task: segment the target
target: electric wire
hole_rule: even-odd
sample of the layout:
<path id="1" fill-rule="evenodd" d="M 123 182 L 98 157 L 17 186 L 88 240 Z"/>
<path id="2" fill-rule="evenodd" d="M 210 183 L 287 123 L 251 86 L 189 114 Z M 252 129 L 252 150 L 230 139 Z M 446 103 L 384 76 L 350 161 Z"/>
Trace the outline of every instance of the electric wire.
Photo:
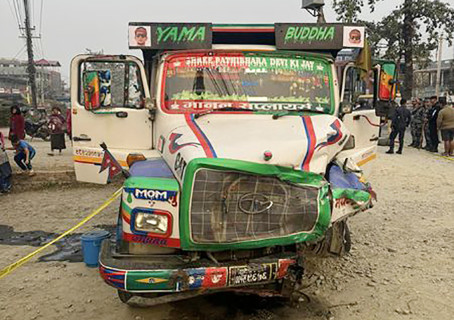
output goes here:
<path id="1" fill-rule="evenodd" d="M 13 58 L 14 59 L 18 58 L 25 50 L 26 46 L 26 44 L 23 45 L 23 46 L 16 54 Z"/>
<path id="2" fill-rule="evenodd" d="M 42 31 L 42 23 L 43 13 L 42 15 L 43 11 L 43 0 L 41 0 L 39 20 L 39 34 L 41 37 Z"/>
<path id="3" fill-rule="evenodd" d="M 19 21 L 23 22 L 25 19 L 26 18 L 22 17 L 22 10 L 19 0 L 14 0 L 15 6 L 19 17 Z M 23 28 L 21 24 L 21 31 L 23 35 Z"/>
<path id="4" fill-rule="evenodd" d="M 20 22 L 18 17 L 17 12 L 14 7 L 14 10 L 13 7 L 11 3 L 11 0 L 8 0 L 8 4 L 11 12 L 16 21 L 17 24 L 20 31 Z"/>

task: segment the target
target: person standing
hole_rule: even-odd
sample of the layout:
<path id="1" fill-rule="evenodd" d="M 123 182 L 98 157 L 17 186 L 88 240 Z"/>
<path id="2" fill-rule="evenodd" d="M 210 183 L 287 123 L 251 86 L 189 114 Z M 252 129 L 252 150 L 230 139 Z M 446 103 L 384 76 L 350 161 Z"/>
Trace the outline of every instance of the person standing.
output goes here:
<path id="1" fill-rule="evenodd" d="M 69 106 L 66 111 L 66 132 L 70 140 L 72 140 L 72 120 L 71 109 Z"/>
<path id="2" fill-rule="evenodd" d="M 411 113 L 406 107 L 407 99 L 401 99 L 401 105 L 396 109 L 394 114 L 392 118 L 392 125 L 391 123 L 392 131 L 390 137 L 390 149 L 385 153 L 390 154 L 394 154 L 394 142 L 398 134 L 399 136 L 399 148 L 397 152 L 398 154 L 402 154 L 404 143 L 404 138 L 406 127 L 408 127 L 410 123 L 411 119 Z"/>
<path id="3" fill-rule="evenodd" d="M 438 145 L 440 141 L 439 140 L 438 135 L 437 122 L 438 114 L 441 109 L 441 106 L 436 96 L 432 96 L 431 99 L 432 107 L 429 112 L 429 118 L 428 122 L 429 134 L 431 142 L 431 146 L 428 150 L 428 151 L 437 153 L 438 151 Z"/>
<path id="4" fill-rule="evenodd" d="M 440 130 L 442 139 L 444 143 L 444 147 L 445 151 L 442 156 L 454 156 L 454 109 L 452 106 L 448 106 L 445 101 L 440 99 L 441 105 L 443 107 L 439 113 L 437 119 L 437 126 Z"/>
<path id="5" fill-rule="evenodd" d="M 11 189 L 11 178 L 12 172 L 11 168 L 6 151 L 4 137 L 1 131 L 0 133 L 0 193 L 8 193 Z"/>
<path id="6" fill-rule="evenodd" d="M 419 99 L 417 99 L 413 101 L 413 110 L 411 114 L 412 114 L 411 125 L 412 143 L 409 145 L 410 147 L 421 148 L 422 142 L 422 135 L 423 123 L 425 114 L 425 110 L 424 107 Z"/>
<path id="7" fill-rule="evenodd" d="M 431 102 L 429 98 L 425 98 L 424 103 L 424 111 L 425 109 L 423 124 L 423 131 L 426 142 L 425 147 L 424 145 L 423 149 L 428 150 L 430 150 L 432 145 L 430 137 L 429 127 L 428 122 L 429 124 L 431 105 L 432 107 Z"/>
<path id="8" fill-rule="evenodd" d="M 54 154 L 54 150 L 59 150 L 59 155 L 63 149 L 66 149 L 65 140 L 64 126 L 65 122 L 65 118 L 62 116 L 61 111 L 58 107 L 52 107 L 52 113 L 49 118 L 48 125 L 50 130 L 51 136 L 51 153 L 48 153 L 48 155 L 53 156 Z"/>
<path id="9" fill-rule="evenodd" d="M 16 135 L 11 135 L 11 141 L 16 152 L 14 159 L 16 163 L 24 172 L 28 172 L 29 175 L 32 176 L 35 174 L 32 168 L 31 160 L 33 159 L 36 154 L 35 150 L 30 144 L 23 140 L 19 139 Z"/>
<path id="10" fill-rule="evenodd" d="M 15 105 L 10 108 L 10 114 L 11 112 L 9 124 L 10 122 L 10 128 L 8 138 L 11 140 L 12 135 L 16 135 L 19 139 L 24 139 L 25 137 L 25 120 L 21 112 L 20 108 L 16 105 Z"/>

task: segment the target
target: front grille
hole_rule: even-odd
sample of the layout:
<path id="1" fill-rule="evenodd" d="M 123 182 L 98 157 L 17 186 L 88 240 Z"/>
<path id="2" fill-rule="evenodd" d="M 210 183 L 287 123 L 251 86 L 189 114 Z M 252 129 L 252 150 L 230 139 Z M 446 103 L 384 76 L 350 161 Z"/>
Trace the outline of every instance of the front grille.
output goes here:
<path id="1" fill-rule="evenodd" d="M 284 182 L 275 177 L 271 177 L 252 175 L 239 172 L 230 172 L 201 168 L 195 174 L 190 214 L 192 240 L 197 243 L 228 243 L 249 240 L 257 240 L 284 236 L 300 232 L 311 231 L 317 222 L 318 214 L 318 189 L 313 187 L 299 186 Z"/>

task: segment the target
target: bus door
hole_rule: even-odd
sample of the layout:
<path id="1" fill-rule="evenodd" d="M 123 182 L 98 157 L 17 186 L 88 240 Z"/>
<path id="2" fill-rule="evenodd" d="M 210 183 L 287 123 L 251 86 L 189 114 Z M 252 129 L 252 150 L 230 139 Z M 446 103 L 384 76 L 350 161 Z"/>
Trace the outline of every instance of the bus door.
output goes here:
<path id="1" fill-rule="evenodd" d="M 379 138 L 380 122 L 380 117 L 377 116 L 374 108 L 377 90 L 375 86 L 376 80 L 376 72 L 379 71 L 375 69 L 367 73 L 353 65 L 347 65 L 344 70 L 343 79 L 343 84 L 341 94 L 341 99 L 342 103 L 352 106 L 352 112 L 344 115 L 342 120 L 354 137 L 354 148 L 346 152 L 353 161 L 367 173 L 368 164 L 377 157 L 377 146 Z"/>
<path id="2" fill-rule="evenodd" d="M 152 145 L 152 121 L 150 117 L 150 111 L 146 102 L 150 100 L 150 94 L 143 65 L 138 58 L 131 56 L 99 56 L 81 55 L 74 58 L 71 63 L 71 99 L 73 148 L 76 177 L 78 181 L 101 183 L 107 183 L 109 170 L 100 170 L 104 152 L 100 144 L 105 143 L 110 151 L 123 167 L 127 167 L 126 160 L 127 155 L 132 152 L 139 152 L 145 155 L 151 153 Z"/>

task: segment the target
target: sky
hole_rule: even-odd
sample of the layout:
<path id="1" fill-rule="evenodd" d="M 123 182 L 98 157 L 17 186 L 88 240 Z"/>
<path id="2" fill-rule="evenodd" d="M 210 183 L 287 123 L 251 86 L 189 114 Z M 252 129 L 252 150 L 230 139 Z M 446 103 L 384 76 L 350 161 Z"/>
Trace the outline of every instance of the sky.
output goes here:
<path id="1" fill-rule="evenodd" d="M 63 79 L 68 80 L 70 60 L 77 54 L 85 53 L 87 48 L 94 51 L 102 50 L 107 54 L 131 54 L 141 57 L 141 50 L 128 50 L 128 21 L 157 22 L 202 22 L 225 23 L 264 23 L 287 22 L 317 22 L 314 18 L 301 8 L 301 0 L 166 0 L 160 1 L 148 0 L 30 0 L 32 15 L 32 23 L 35 27 L 35 35 L 41 34 L 41 39 L 34 39 L 35 60 L 41 58 L 60 61 Z M 25 41 L 20 35 L 14 9 L 15 4 L 22 6 L 23 0 L 0 0 L 0 58 L 14 58 L 26 60 Z M 377 6 L 374 14 L 369 14 L 366 8 L 360 17 L 365 20 L 378 20 L 392 11 L 403 0 L 385 0 Z M 332 0 L 325 0 L 325 15 L 327 22 L 335 22 L 336 16 L 332 8 Z M 445 44 L 443 48 L 443 59 L 453 58 L 454 49 Z M 453 6 L 454 0 L 444 0 Z"/>

